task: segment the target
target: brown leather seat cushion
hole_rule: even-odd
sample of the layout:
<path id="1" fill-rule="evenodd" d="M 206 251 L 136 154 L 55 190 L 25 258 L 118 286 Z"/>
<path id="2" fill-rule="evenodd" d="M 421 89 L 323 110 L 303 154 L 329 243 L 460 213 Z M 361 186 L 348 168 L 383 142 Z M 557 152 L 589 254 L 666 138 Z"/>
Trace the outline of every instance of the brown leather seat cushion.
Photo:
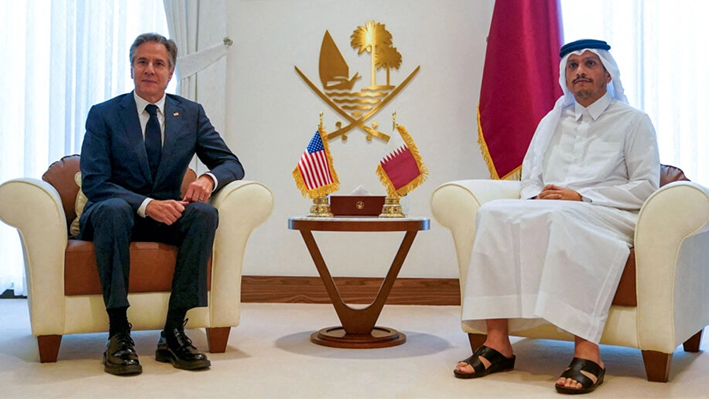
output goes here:
<path id="1" fill-rule="evenodd" d="M 626 306 L 637 306 L 636 287 L 636 269 L 634 248 L 631 248 L 630 254 L 625 267 L 617 290 L 613 300 L 613 305 Z M 672 182 L 679 181 L 689 181 L 681 169 L 670 165 L 661 165 L 660 182 L 660 187 Z"/>
<path id="2" fill-rule="evenodd" d="M 613 305 L 624 306 L 637 306 L 636 285 L 636 276 L 635 253 L 634 248 L 631 248 L 629 256 L 624 269 L 615 295 L 612 302 Z"/>
<path id="3" fill-rule="evenodd" d="M 178 248 L 170 245 L 154 242 L 133 242 L 130 247 L 131 265 L 129 291 L 133 293 L 142 292 L 170 292 Z M 92 242 L 70 239 L 65 254 L 66 261 L 64 274 L 65 296 L 102 294 L 100 282 L 96 265 L 94 246 Z M 211 287 L 211 260 L 210 258 L 207 281 L 209 290 Z"/>
<path id="4" fill-rule="evenodd" d="M 131 267 L 129 287 L 130 292 L 170 292 L 178 248 L 170 245 L 154 242 L 133 242 L 130 247 Z M 65 290 L 65 296 L 102 294 L 95 258 L 94 246 L 92 242 L 70 239 L 65 252 L 65 268 L 64 272 Z M 75 203 L 79 188 L 74 180 L 74 176 L 79 170 L 79 155 L 69 155 L 52 164 L 42 178 L 57 190 L 61 198 L 68 226 L 76 218 Z M 191 169 L 187 169 L 181 187 L 183 195 L 190 183 L 196 179 L 196 173 Z M 211 289 L 211 257 L 208 266 L 208 289 Z"/>

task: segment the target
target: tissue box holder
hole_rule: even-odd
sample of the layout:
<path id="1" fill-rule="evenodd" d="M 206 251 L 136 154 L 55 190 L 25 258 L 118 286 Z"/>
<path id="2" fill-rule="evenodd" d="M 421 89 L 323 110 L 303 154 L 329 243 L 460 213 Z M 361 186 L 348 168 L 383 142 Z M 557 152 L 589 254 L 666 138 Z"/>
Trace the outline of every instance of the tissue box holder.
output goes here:
<path id="1" fill-rule="evenodd" d="M 382 209 L 385 202 L 385 196 L 330 196 L 330 204 L 331 212 L 336 216 L 366 216 L 377 217 L 382 213 Z"/>

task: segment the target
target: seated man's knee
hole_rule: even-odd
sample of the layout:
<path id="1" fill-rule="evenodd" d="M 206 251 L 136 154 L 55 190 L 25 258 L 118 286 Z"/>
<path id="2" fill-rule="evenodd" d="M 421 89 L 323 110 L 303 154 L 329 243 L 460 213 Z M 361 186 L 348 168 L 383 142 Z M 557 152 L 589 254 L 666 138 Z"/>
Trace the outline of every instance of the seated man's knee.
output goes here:
<path id="1" fill-rule="evenodd" d="M 92 226 L 94 231 L 112 232 L 117 233 L 121 231 L 125 232 L 129 232 L 132 228 L 134 224 L 135 212 L 129 203 L 124 200 L 117 198 L 113 198 L 97 203 L 93 206 L 88 223 Z"/>
<path id="2" fill-rule="evenodd" d="M 197 223 L 206 228 L 216 229 L 218 222 L 218 212 L 216 208 L 211 205 L 197 202 L 193 202 L 188 205 L 183 216 L 187 216 L 191 224 Z"/>
<path id="3" fill-rule="evenodd" d="M 94 209 L 92 211 L 92 218 L 97 217 L 102 219 L 133 220 L 135 214 L 131 205 L 123 199 L 116 198 L 113 198 L 100 202 L 94 205 Z"/>
<path id="4" fill-rule="evenodd" d="M 504 214 L 508 208 L 499 204 L 494 201 L 485 203 L 478 209 L 477 218 L 480 219 L 491 217 L 495 220 L 500 214 Z"/>

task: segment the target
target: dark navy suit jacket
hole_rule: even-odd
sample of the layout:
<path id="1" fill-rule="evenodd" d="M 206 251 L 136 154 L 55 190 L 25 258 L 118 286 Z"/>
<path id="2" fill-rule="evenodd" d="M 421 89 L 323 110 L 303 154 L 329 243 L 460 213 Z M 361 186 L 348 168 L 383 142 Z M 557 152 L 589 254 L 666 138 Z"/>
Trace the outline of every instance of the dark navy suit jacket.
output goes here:
<path id="1" fill-rule="evenodd" d="M 86 120 L 86 131 L 81 151 L 80 166 L 82 173 L 82 189 L 88 199 L 81 221 L 82 229 L 91 212 L 93 204 L 111 198 L 122 198 L 131 205 L 136 212 L 144 200 L 148 197 L 160 200 L 172 199 L 179 200 L 181 184 L 187 168 L 195 153 L 219 181 L 215 191 L 234 180 L 243 179 L 244 173 L 242 165 L 213 127 L 200 104 L 175 95 L 166 94 L 165 105 L 165 137 L 159 166 L 154 182 L 151 175 L 135 101 L 132 92 L 114 98 L 92 107 Z"/>

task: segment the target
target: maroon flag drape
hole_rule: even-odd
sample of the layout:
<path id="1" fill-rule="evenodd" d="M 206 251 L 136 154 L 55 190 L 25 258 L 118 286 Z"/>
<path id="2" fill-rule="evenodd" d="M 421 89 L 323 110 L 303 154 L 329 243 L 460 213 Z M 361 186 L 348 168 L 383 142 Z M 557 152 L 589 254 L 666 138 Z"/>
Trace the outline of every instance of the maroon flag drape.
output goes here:
<path id="1" fill-rule="evenodd" d="M 521 174 L 521 165 L 525 154 L 538 123 L 553 107 L 554 103 L 563 94 L 559 85 L 559 60 L 558 52 L 562 42 L 561 18 L 559 0 L 496 0 L 488 39 L 478 111 L 478 140 L 492 179 L 518 179 Z"/>

